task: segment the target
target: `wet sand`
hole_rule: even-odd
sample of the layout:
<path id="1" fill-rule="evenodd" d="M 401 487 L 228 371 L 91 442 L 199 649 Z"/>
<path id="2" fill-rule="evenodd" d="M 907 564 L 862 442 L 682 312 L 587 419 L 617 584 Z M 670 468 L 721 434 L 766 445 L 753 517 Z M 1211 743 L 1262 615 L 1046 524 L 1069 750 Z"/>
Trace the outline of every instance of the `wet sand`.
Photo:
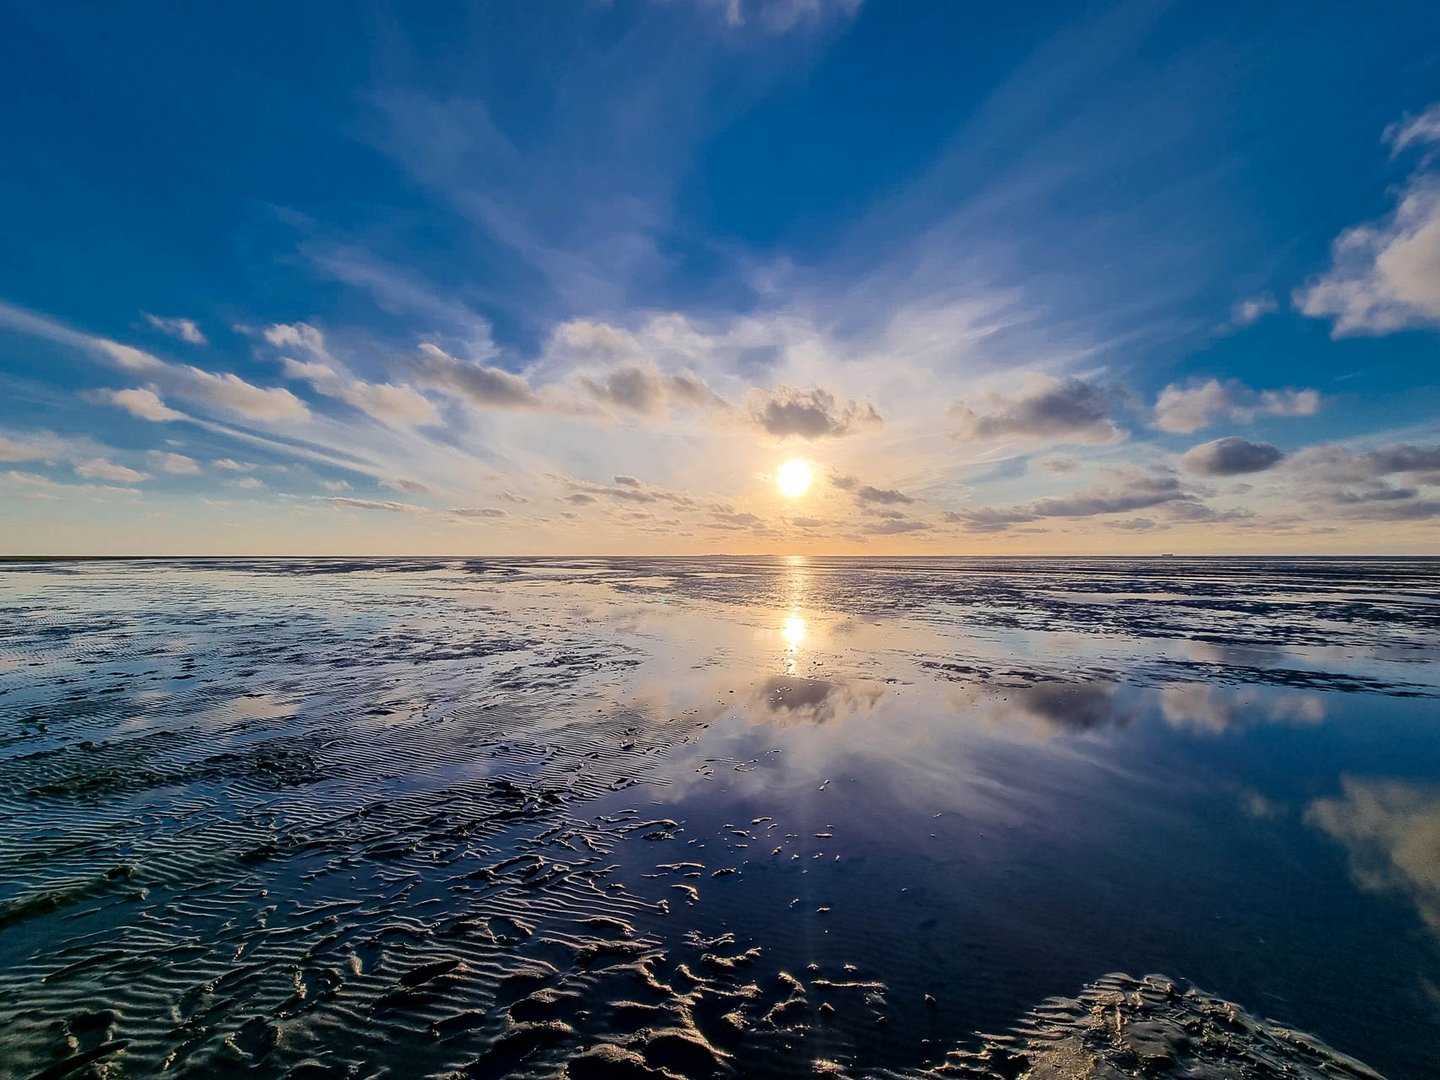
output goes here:
<path id="1" fill-rule="evenodd" d="M 3 562 L 0 578 L 0 1075 L 527 1076 L 921 1076 L 1286 1075 L 1428 1077 L 1440 1039 L 1440 562 L 1432 560 L 714 560 L 256 560 Z"/>

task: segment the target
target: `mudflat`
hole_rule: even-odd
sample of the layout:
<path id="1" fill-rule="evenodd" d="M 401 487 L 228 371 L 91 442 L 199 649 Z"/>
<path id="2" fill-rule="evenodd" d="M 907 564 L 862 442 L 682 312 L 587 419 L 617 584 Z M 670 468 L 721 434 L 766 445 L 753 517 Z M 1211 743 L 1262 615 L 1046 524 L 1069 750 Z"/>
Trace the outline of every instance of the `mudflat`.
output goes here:
<path id="1" fill-rule="evenodd" d="M 5 561 L 0 567 L 0 1076 L 922 1076 L 1074 1078 L 1131 1075 L 1425 1078 L 1434 1075 L 1440 1011 L 1440 559 L 831 559 L 828 558 Z"/>

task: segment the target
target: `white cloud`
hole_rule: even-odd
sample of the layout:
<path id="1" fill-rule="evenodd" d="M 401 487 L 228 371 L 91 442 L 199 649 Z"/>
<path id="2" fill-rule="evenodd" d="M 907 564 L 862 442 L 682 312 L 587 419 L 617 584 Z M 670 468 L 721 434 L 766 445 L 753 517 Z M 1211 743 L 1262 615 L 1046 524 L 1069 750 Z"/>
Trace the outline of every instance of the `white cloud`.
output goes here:
<path id="1" fill-rule="evenodd" d="M 1408 328 L 1440 326 L 1440 175 L 1429 169 L 1429 157 L 1401 189 L 1394 212 L 1379 221 L 1346 229 L 1332 244 L 1332 268 L 1293 294 L 1296 307 L 1311 317 L 1333 319 L 1333 336 L 1388 333 Z M 1384 134 L 1396 153 L 1422 144 L 1440 142 L 1440 107 L 1439 103 L 1390 127 Z"/>
<path id="2" fill-rule="evenodd" d="M 199 475 L 202 471 L 198 462 L 188 456 L 171 452 L 152 450 L 147 453 L 147 458 L 154 466 L 162 471 L 172 475 Z"/>
<path id="3" fill-rule="evenodd" d="M 1223 383 L 1213 378 L 1205 382 L 1183 386 L 1173 384 L 1164 388 L 1156 402 L 1153 419 L 1155 428 L 1172 433 L 1189 434 L 1223 420 L 1247 422 L 1261 416 L 1312 416 L 1319 410 L 1320 396 L 1314 389 L 1288 389 L 1257 392 L 1234 380 Z"/>
<path id="4" fill-rule="evenodd" d="M 101 480 L 116 483 L 137 483 L 149 478 L 147 474 L 109 461 L 103 458 L 96 457 L 78 463 L 73 467 L 76 474 L 88 480 Z"/>
<path id="5" fill-rule="evenodd" d="M 173 372 L 177 394 L 195 398 L 254 420 L 307 420 L 311 414 L 302 400 L 284 388 L 264 388 L 253 385 L 233 373 L 214 374 L 194 367 L 176 367 Z"/>
<path id="6" fill-rule="evenodd" d="M 296 324 L 274 324 L 264 330 L 263 337 L 270 344 L 278 348 L 295 348 L 310 352 L 327 361 L 330 357 L 325 345 L 323 332 L 309 324 L 298 323 Z"/>
<path id="7" fill-rule="evenodd" d="M 224 471 L 243 473 L 253 472 L 257 467 L 254 463 L 242 462 L 230 458 L 214 459 L 211 464 L 215 467 Z"/>
<path id="8" fill-rule="evenodd" d="M 151 421 L 162 422 L 185 419 L 185 414 L 171 408 L 152 390 L 141 388 L 133 388 L 116 391 L 103 392 L 103 396 L 111 403 L 122 408 L 139 418 Z"/>
<path id="9" fill-rule="evenodd" d="M 207 345 L 207 339 L 193 320 L 179 317 L 160 317 L 145 311 L 144 317 L 152 326 L 171 336 L 191 344 L 200 345 Z"/>
<path id="10" fill-rule="evenodd" d="M 1267 292 L 1256 296 L 1239 300 L 1234 304 L 1231 314 L 1231 325 L 1235 327 L 1246 327 L 1252 325 L 1268 314 L 1272 314 L 1280 310 L 1274 295 Z"/>

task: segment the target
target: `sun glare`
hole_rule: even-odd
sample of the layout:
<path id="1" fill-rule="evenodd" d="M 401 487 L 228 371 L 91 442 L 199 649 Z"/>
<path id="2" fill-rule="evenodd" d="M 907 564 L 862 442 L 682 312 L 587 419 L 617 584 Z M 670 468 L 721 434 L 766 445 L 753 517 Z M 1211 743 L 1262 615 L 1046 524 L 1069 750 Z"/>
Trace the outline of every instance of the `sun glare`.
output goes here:
<path id="1" fill-rule="evenodd" d="M 785 462 L 778 471 L 776 478 L 778 487 L 782 495 L 788 498 L 798 498 L 807 492 L 813 482 L 813 472 L 809 463 L 802 459 L 797 458 Z"/>

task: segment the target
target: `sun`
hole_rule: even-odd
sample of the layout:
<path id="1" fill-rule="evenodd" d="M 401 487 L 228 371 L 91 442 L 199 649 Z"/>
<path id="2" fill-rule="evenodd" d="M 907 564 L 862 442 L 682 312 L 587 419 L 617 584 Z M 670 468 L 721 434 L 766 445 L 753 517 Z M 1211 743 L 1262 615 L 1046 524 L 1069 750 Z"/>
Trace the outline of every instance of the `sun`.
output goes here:
<path id="1" fill-rule="evenodd" d="M 809 463 L 802 459 L 797 458 L 786 461 L 779 469 L 776 475 L 777 485 L 781 494 L 788 498 L 799 498 L 809 490 L 813 481 L 813 471 Z"/>

